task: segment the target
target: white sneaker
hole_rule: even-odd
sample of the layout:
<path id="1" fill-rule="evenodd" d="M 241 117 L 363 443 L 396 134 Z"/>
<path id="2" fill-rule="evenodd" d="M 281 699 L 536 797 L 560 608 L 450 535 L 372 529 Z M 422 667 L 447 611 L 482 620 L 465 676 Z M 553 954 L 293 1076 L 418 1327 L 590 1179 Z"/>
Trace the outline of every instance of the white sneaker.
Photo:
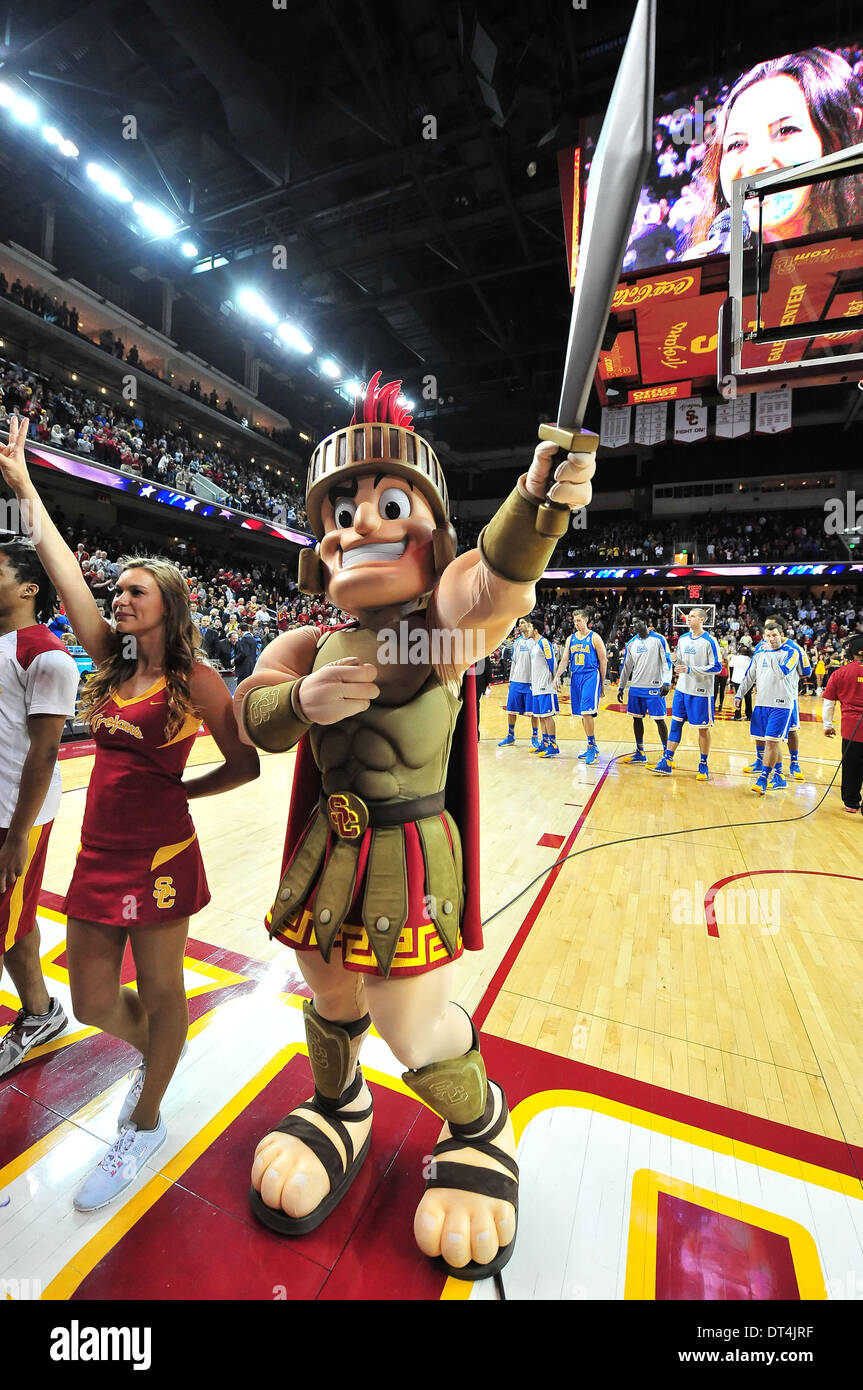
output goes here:
<path id="1" fill-rule="evenodd" d="M 22 1009 L 9 1029 L 0 1039 L 0 1077 L 13 1070 L 25 1059 L 32 1049 L 51 1040 L 63 1032 L 67 1025 L 67 1018 L 59 1002 L 52 998 L 48 1012 L 42 1015 L 29 1015 Z"/>
<path id="2" fill-rule="evenodd" d="M 160 1114 L 156 1128 L 148 1131 L 139 1130 L 134 1123 L 128 1124 L 122 1131 L 97 1168 L 89 1176 L 73 1199 L 75 1209 L 82 1212 L 99 1210 L 113 1201 L 131 1185 L 148 1159 L 163 1145 L 167 1136 L 166 1127 Z"/>
<path id="3" fill-rule="evenodd" d="M 143 1090 L 146 1074 L 146 1061 L 142 1059 L 141 1063 L 129 1075 L 133 1078 L 131 1087 L 125 1098 L 118 1116 L 117 1128 L 118 1132 L 127 1126 L 139 1100 Z M 183 1046 L 179 1061 L 186 1055 L 188 1045 L 186 1041 Z"/>

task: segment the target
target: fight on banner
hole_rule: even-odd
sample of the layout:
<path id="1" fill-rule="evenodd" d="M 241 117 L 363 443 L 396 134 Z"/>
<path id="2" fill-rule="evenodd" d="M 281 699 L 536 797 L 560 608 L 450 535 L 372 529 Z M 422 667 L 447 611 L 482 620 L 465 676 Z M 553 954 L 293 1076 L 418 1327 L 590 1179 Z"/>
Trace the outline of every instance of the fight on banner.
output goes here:
<path id="1" fill-rule="evenodd" d="M 700 396 L 675 403 L 674 430 L 674 440 L 678 443 L 689 443 L 702 441 L 707 438 L 707 408 L 702 405 Z"/>

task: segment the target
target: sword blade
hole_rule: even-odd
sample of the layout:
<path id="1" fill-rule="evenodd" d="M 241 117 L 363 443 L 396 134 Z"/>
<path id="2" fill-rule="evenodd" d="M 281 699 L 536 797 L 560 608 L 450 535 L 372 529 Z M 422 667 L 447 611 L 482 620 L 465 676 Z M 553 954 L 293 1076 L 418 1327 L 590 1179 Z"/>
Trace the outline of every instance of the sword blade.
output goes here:
<path id="1" fill-rule="evenodd" d="M 582 428 L 606 325 L 652 149 L 656 0 L 639 0 L 591 166 L 587 189 L 584 225 L 557 423 L 561 428 Z"/>

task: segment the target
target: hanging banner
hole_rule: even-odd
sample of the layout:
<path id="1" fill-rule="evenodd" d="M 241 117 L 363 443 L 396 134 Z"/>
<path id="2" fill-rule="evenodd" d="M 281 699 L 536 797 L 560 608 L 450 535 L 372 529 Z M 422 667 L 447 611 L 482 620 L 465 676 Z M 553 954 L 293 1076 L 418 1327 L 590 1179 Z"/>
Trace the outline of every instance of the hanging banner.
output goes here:
<path id="1" fill-rule="evenodd" d="M 824 311 L 824 317 L 832 318 L 849 317 L 863 315 L 863 296 L 858 291 L 841 293 L 834 296 Z M 863 339 L 863 333 L 856 331 L 833 333 L 816 338 L 811 341 L 812 350 L 829 349 L 836 351 L 840 349 L 844 352 L 856 352 L 860 350 L 860 344 Z"/>
<path id="2" fill-rule="evenodd" d="M 637 378 L 639 374 L 635 332 L 629 330 L 618 333 L 611 350 L 600 352 L 599 363 L 599 372 L 601 379 L 618 378 Z"/>
<path id="3" fill-rule="evenodd" d="M 717 438 L 737 438 L 749 435 L 751 431 L 751 395 L 745 395 L 716 407 L 715 432 Z"/>
<path id="4" fill-rule="evenodd" d="M 605 447 L 612 448 L 618 448 L 629 444 L 631 409 L 628 405 L 623 407 L 606 407 L 602 409 L 601 418 L 600 444 Z"/>
<path id="5" fill-rule="evenodd" d="M 759 392 L 756 396 L 756 434 L 772 434 L 789 431 L 792 424 L 792 390 L 788 389 L 769 392 Z"/>
<path id="6" fill-rule="evenodd" d="M 652 445 L 665 442 L 667 427 L 667 404 L 663 402 L 656 404 L 643 404 L 636 407 L 635 417 L 634 440 L 635 444 Z"/>
<path id="7" fill-rule="evenodd" d="M 611 313 L 620 313 L 649 301 L 654 302 L 676 300 L 701 293 L 701 267 L 694 267 L 683 271 L 648 279 L 642 279 L 633 284 L 620 283 L 613 298 Z"/>
<path id="8" fill-rule="evenodd" d="M 718 337 L 718 313 L 726 294 L 714 293 L 695 297 L 688 297 L 676 303 L 650 301 L 636 312 L 637 329 L 642 380 L 646 382 L 663 382 L 688 377 L 697 377 L 715 374 Z"/>
<path id="9" fill-rule="evenodd" d="M 698 442 L 707 438 L 707 408 L 701 405 L 701 397 L 694 397 L 674 403 L 674 441 L 680 443 Z"/>
<path id="10" fill-rule="evenodd" d="M 627 398 L 629 404 L 639 404 L 690 398 L 692 391 L 692 382 L 688 380 L 684 382 L 676 382 L 658 386 L 632 388 L 628 391 Z"/>

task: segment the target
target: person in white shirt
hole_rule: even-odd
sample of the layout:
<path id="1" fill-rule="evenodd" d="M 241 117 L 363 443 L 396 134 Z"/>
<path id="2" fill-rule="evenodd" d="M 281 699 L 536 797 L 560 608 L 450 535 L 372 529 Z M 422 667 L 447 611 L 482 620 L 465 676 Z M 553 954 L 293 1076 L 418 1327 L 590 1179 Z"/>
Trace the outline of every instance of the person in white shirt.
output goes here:
<path id="1" fill-rule="evenodd" d="M 48 995 L 41 969 L 36 911 L 50 833 L 62 793 L 57 753 L 66 718 L 74 713 L 79 670 L 61 641 L 38 620 L 50 616 L 53 591 L 32 544 L 14 535 L 0 542 L 0 975 L 5 963 L 22 1005 L 13 1026 L 0 1038 L 0 1077 L 14 1070 L 34 1048 L 58 1036 L 68 1024 L 60 1003 Z"/>
<path id="2" fill-rule="evenodd" d="M 752 655 L 751 650 L 741 648 L 731 658 L 729 667 L 731 684 L 735 695 L 746 674 Z M 752 695 L 749 691 L 746 696 L 746 715 L 747 719 L 751 718 L 752 702 Z M 735 706 L 734 720 L 740 721 L 741 715 L 739 706 Z"/>

